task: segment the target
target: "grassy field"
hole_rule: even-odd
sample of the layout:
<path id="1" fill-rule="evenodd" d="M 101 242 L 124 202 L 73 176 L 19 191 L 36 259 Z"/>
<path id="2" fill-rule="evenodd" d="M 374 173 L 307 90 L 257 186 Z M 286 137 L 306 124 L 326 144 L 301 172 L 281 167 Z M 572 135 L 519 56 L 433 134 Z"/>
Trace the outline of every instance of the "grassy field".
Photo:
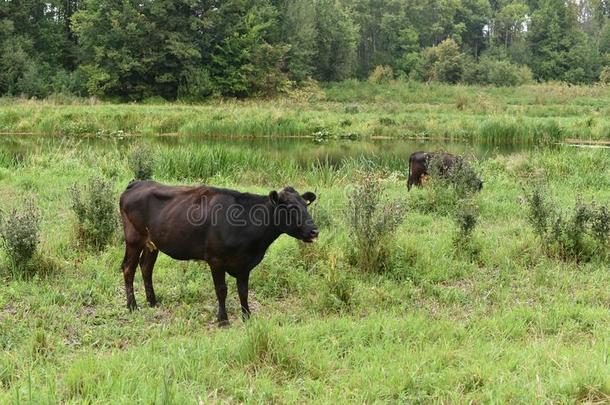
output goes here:
<path id="1" fill-rule="evenodd" d="M 159 104 L 159 100 L 151 100 L 145 105 L 111 105 L 92 100 L 79 100 L 58 96 L 45 101 L 30 101 L 7 99 L 0 101 L 0 132 L 77 135 L 87 134 L 108 135 L 139 134 L 183 134 L 225 136 L 307 136 L 365 138 L 371 136 L 441 138 L 496 144 L 517 143 L 545 143 L 568 139 L 610 141 L 610 87 L 585 87 L 548 84 L 508 88 L 456 86 L 397 82 L 379 85 L 349 81 L 323 88 L 295 92 L 279 99 L 247 101 L 215 100 L 203 105 Z"/>
<path id="2" fill-rule="evenodd" d="M 154 143 L 158 157 L 155 178 L 163 182 L 206 183 L 262 193 L 290 184 L 302 192 L 311 189 L 319 195 L 312 212 L 322 231 L 319 242 L 309 247 L 284 235 L 276 242 L 251 277 L 253 319 L 245 325 L 239 318 L 238 299 L 232 279 L 229 288 L 230 328 L 215 327 L 216 300 L 209 271 L 204 264 L 175 262 L 161 254 L 154 275 L 160 306 L 129 313 L 125 309 L 122 275 L 119 268 L 123 253 L 118 227 L 115 242 L 99 253 L 78 245 L 68 190 L 73 183 L 83 184 L 94 173 L 112 179 L 117 197 L 131 178 L 125 149 L 108 142 L 103 148 L 68 140 L 51 146 L 18 154 L 0 152 L 0 207 L 6 210 L 32 194 L 42 213 L 42 242 L 35 275 L 26 278 L 12 273 L 4 256 L 0 256 L 0 403 L 222 403 L 439 402 L 598 403 L 610 401 L 610 273 L 607 251 L 581 263 L 549 257 L 527 223 L 522 188 L 542 179 L 560 207 L 572 207 L 576 200 L 610 202 L 610 157 L 607 150 L 564 148 L 556 150 L 538 149 L 473 163 L 486 184 L 476 199 L 481 213 L 472 238 L 478 253 L 465 255 L 453 242 L 457 228 L 450 214 L 436 209 L 431 189 L 418 189 L 406 194 L 404 171 L 396 162 L 377 162 L 372 169 L 390 199 L 406 203 L 409 211 L 390 238 L 392 247 L 384 273 L 361 272 L 350 260 L 353 247 L 345 216 L 349 188 L 368 163 L 354 158 L 337 164 L 299 164 L 281 157 L 271 158 L 254 149 L 171 147 Z M 362 129 L 379 117 L 441 117 L 448 112 L 473 124 L 490 119 L 519 121 L 553 119 L 563 128 L 575 128 L 590 115 L 595 127 L 607 125 L 602 112 L 608 109 L 605 89 L 565 88 L 566 98 L 550 87 L 548 98 L 522 90 L 477 89 L 494 107 L 506 100 L 491 116 L 472 100 L 460 111 L 454 100 L 459 93 L 470 97 L 468 88 L 431 88 L 414 108 L 428 107 L 422 112 L 394 112 L 383 106 L 405 106 L 401 100 L 416 95 L 393 93 L 390 85 L 368 102 L 356 92 L 341 95 L 331 86 L 323 103 L 304 103 L 301 112 L 293 105 L 230 103 L 224 106 L 58 106 L 45 102 L 2 105 L 0 117 L 6 131 L 61 132 L 60 123 L 95 123 L 90 129 L 149 133 L 183 131 L 206 121 L 198 115 L 225 114 L 232 117 L 297 117 L 304 133 L 308 116 L 327 122 L 352 117 L 343 109 L 361 99 L 352 125 Z M 135 297 L 144 304 L 144 293 L 138 272 Z M 391 135 L 402 135 L 402 123 Z M 256 134 L 275 133 L 269 127 Z M 432 125 L 425 119 L 417 125 Z"/>

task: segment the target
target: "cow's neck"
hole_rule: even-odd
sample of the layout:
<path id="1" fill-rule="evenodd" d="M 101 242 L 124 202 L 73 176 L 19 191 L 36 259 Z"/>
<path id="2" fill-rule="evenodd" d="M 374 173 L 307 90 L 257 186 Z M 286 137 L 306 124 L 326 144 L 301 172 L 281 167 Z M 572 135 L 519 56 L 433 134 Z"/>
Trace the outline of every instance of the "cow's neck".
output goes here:
<path id="1" fill-rule="evenodd" d="M 266 216 L 269 220 L 269 223 L 264 225 L 260 227 L 260 235 L 257 239 L 257 243 L 258 247 L 264 249 L 265 252 L 268 248 L 282 233 L 278 226 L 276 226 L 274 219 L 274 208 L 270 202 L 269 202 L 264 205 L 267 211 Z"/>

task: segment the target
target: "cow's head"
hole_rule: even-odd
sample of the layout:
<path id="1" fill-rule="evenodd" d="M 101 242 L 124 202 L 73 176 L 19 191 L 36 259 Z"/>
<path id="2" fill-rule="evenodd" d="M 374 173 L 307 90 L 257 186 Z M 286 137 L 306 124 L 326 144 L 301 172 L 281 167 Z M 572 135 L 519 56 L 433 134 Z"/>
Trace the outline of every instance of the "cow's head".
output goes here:
<path id="1" fill-rule="evenodd" d="M 314 241 L 317 237 L 319 232 L 307 210 L 308 205 L 314 202 L 316 198 L 315 194 L 311 192 L 306 192 L 301 195 L 293 187 L 287 187 L 279 192 L 273 190 L 269 194 L 269 199 L 274 209 L 274 222 L 281 232 L 308 243 Z"/>

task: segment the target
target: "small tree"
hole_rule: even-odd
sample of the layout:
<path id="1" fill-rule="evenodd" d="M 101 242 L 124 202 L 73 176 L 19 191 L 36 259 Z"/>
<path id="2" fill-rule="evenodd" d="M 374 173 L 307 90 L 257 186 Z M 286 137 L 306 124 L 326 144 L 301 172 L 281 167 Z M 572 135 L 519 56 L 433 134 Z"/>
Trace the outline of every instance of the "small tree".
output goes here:
<path id="1" fill-rule="evenodd" d="M 464 58 L 460 51 L 459 46 L 454 40 L 449 38 L 437 45 L 424 50 L 422 56 L 418 69 L 425 80 L 449 83 L 456 83 L 461 80 L 464 66 Z"/>

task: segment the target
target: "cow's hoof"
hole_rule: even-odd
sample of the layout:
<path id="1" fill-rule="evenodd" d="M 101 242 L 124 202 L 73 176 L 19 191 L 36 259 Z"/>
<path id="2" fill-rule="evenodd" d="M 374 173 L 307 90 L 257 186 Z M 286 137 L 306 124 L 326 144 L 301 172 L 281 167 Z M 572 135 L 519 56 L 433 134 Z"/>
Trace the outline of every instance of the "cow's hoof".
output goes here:
<path id="1" fill-rule="evenodd" d="M 230 326 L 230 324 L 229 320 L 218 320 L 218 326 L 221 327 L 226 327 Z"/>
<path id="2" fill-rule="evenodd" d="M 135 302 L 128 302 L 127 305 L 127 307 L 130 312 L 140 310 Z"/>

